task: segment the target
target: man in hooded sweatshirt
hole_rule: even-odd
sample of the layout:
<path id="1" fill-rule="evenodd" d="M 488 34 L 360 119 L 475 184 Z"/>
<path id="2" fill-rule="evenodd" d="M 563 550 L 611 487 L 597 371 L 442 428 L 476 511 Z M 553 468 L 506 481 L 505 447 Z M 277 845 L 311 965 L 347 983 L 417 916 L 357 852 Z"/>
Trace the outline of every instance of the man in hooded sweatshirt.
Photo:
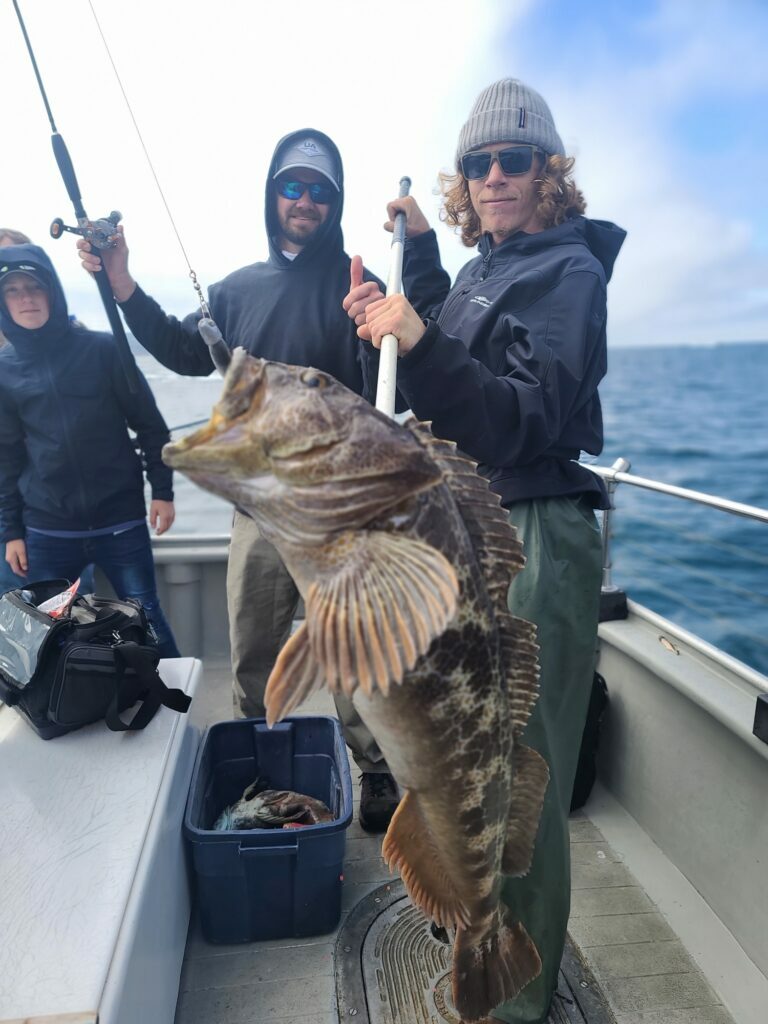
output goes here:
<path id="1" fill-rule="evenodd" d="M 573 783 L 593 677 L 601 577 L 601 538 L 593 510 L 609 507 L 603 482 L 578 462 L 581 450 L 599 455 L 604 441 L 598 384 L 606 372 L 606 286 L 626 232 L 610 223 L 585 219 L 583 197 L 570 176 L 574 160 L 567 158 L 548 106 L 537 92 L 515 79 L 503 79 L 482 91 L 459 135 L 455 175 L 442 175 L 445 221 L 460 229 L 465 246 L 479 246 L 479 254 L 461 269 L 453 286 L 441 265 L 435 235 L 413 197 L 389 203 L 389 229 L 398 210 L 407 213 L 402 295 L 384 298 L 372 283 L 354 284 L 344 302 L 370 355 L 389 332 L 398 338 L 398 389 L 419 419 L 431 421 L 434 434 L 456 442 L 489 481 L 521 538 L 527 563 L 511 585 L 507 604 L 514 614 L 536 624 L 540 649 L 540 695 L 521 740 L 543 754 L 551 770 L 531 866 L 524 877 L 505 876 L 502 897 L 535 942 L 542 961 L 541 973 L 514 998 L 495 1008 L 491 1019 L 517 1024 L 545 1022 L 557 984 L 570 907 L 570 858 L 568 820 Z"/>
<path id="2" fill-rule="evenodd" d="M 8 342 L 0 352 L 0 540 L 4 544 L 6 561 L 17 576 L 33 580 L 63 578 L 74 580 L 90 562 L 102 568 L 118 596 L 139 599 L 157 636 L 161 657 L 179 657 L 179 652 L 158 600 L 150 539 L 147 527 L 142 463 L 127 430 L 135 430 L 152 492 L 149 519 L 160 535 L 174 522 L 172 471 L 162 463 L 161 452 L 170 435 L 146 380 L 139 372 L 137 393 L 133 394 L 123 373 L 114 337 L 71 324 L 62 287 L 47 255 L 36 245 L 24 244 L 0 248 L 0 326 Z"/>
<path id="3" fill-rule="evenodd" d="M 229 348 L 243 347 L 255 357 L 324 370 L 354 391 L 371 398 L 375 395 L 377 367 L 375 359 L 364 358 L 353 326 L 341 306 L 350 281 L 350 259 L 344 251 L 341 219 L 343 204 L 343 168 L 339 151 L 330 138 L 317 130 L 306 129 L 286 135 L 276 146 L 266 179 L 265 216 L 269 247 L 269 260 L 241 268 L 210 288 L 210 311 Z M 299 599 L 297 588 L 274 547 L 261 537 L 253 519 L 235 510 L 227 572 L 227 588 L 235 709 L 247 717 L 263 717 L 266 683 L 280 649 L 288 638 Z M 208 375 L 213 369 L 210 351 L 198 332 L 199 311 L 180 321 L 166 314 L 137 284 L 128 271 L 128 252 L 121 227 L 113 249 L 92 254 L 88 241 L 78 241 L 83 266 L 93 273 L 103 262 L 115 296 L 135 337 L 156 359 L 179 374 Z M 378 747 L 349 700 L 338 694 L 335 702 L 346 740 L 362 773 L 360 823 L 367 831 L 384 832 L 396 807 L 399 793 Z M 363 270 L 363 279 L 381 285 L 375 276 Z"/>

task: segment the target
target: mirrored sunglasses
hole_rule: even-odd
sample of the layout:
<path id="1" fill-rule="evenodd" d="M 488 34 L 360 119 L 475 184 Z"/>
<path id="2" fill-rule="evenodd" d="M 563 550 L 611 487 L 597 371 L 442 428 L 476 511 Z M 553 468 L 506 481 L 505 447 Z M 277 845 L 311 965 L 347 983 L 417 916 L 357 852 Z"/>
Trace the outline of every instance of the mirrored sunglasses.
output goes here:
<path id="1" fill-rule="evenodd" d="M 332 201 L 335 191 L 332 186 L 320 183 L 308 183 L 300 181 L 277 180 L 277 191 L 283 197 L 290 200 L 298 200 L 308 191 L 313 204 L 326 205 Z"/>
<path id="2" fill-rule="evenodd" d="M 544 156 L 543 151 L 534 146 L 517 146 L 501 150 L 497 152 L 483 151 L 475 151 L 465 154 L 461 159 L 461 167 L 463 176 L 469 180 L 483 179 L 489 174 L 494 161 L 498 161 L 503 173 L 509 176 L 520 175 L 529 171 L 533 163 L 534 153 L 540 153 Z"/>

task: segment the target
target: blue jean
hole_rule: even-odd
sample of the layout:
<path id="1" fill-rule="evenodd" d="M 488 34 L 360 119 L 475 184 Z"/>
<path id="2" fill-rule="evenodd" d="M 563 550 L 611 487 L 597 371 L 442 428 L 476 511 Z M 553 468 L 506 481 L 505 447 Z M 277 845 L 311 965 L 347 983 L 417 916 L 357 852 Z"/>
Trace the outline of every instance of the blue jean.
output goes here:
<path id="1" fill-rule="evenodd" d="M 159 603 L 150 538 L 146 524 L 141 524 L 123 532 L 80 538 L 60 538 L 29 531 L 26 538 L 28 565 L 27 581 L 58 578 L 76 579 L 89 563 L 93 563 L 104 572 L 119 598 L 133 598 L 141 602 L 157 637 L 161 658 L 180 657 L 173 634 Z"/>
<path id="2" fill-rule="evenodd" d="M 29 577 L 16 576 L 4 558 L 0 558 L 0 595 L 10 590 L 22 588 Z M 80 585 L 77 592 L 81 594 L 93 593 L 95 585 L 93 565 L 89 565 L 80 572 Z"/>

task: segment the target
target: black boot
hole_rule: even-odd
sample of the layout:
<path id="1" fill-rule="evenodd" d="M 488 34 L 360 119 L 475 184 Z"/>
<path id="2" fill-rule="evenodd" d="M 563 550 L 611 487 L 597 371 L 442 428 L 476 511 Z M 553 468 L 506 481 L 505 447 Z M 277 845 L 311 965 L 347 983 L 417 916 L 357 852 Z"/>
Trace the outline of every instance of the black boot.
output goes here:
<path id="1" fill-rule="evenodd" d="M 377 773 L 362 772 L 361 781 L 361 794 L 359 816 L 360 825 L 366 831 L 372 833 L 382 833 L 386 830 L 399 802 L 399 792 L 393 776 L 387 772 Z"/>

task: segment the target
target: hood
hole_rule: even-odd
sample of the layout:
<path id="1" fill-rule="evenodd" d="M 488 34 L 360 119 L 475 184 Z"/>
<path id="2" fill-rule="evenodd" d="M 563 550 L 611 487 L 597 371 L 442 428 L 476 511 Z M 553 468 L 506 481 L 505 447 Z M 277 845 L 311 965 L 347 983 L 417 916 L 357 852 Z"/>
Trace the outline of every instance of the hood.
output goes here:
<path id="1" fill-rule="evenodd" d="M 265 191 L 265 222 L 269 243 L 270 261 L 287 270 L 298 266 L 305 267 L 309 263 L 321 259 L 326 260 L 330 255 L 343 252 L 343 237 L 341 227 L 344 194 L 343 167 L 340 154 L 334 142 L 324 133 L 313 128 L 308 128 L 292 132 L 280 139 L 273 153 L 267 176 Z M 283 256 L 276 239 L 279 229 L 277 220 L 273 176 L 277 171 L 277 155 L 291 140 L 307 135 L 316 136 L 334 155 L 339 169 L 338 182 L 340 190 L 330 209 L 325 221 L 293 262 Z"/>
<path id="2" fill-rule="evenodd" d="M 582 218 L 578 218 L 578 231 L 582 231 L 588 246 L 597 259 L 601 262 L 605 272 L 606 282 L 610 281 L 616 258 L 626 237 L 626 231 L 609 221 Z"/>
<path id="3" fill-rule="evenodd" d="M 11 267 L 15 264 L 32 266 L 37 274 L 48 287 L 50 299 L 50 317 L 46 324 L 38 330 L 31 330 L 17 325 L 10 316 L 0 295 L 0 330 L 13 345 L 23 344 L 29 341 L 54 340 L 59 338 L 70 329 L 66 299 L 61 284 L 51 261 L 42 248 L 31 243 L 0 248 L 0 265 Z"/>
<path id="4" fill-rule="evenodd" d="M 560 225 L 532 234 L 521 232 L 504 241 L 500 246 L 494 247 L 488 234 L 483 235 L 479 244 L 480 253 L 485 256 L 493 247 L 499 254 L 517 253 L 530 254 L 558 245 L 564 245 L 577 243 L 586 245 L 603 266 L 607 283 L 611 277 L 614 263 L 626 236 L 626 231 L 611 222 L 600 220 L 593 220 L 579 216 L 566 221 Z"/>

